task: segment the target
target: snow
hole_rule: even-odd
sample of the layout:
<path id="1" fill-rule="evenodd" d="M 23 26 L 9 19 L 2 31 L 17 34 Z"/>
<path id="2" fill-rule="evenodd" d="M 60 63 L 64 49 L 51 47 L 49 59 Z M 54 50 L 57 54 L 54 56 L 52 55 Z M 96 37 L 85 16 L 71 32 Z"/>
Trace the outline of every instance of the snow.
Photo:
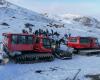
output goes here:
<path id="1" fill-rule="evenodd" d="M 63 18 L 68 19 L 78 18 L 82 16 L 81 15 L 73 14 L 67 14 L 69 13 L 61 15 L 59 15 Z"/>
<path id="2" fill-rule="evenodd" d="M 100 73 L 99 70 L 100 72 L 100 57 L 94 56 L 86 57 L 88 56 L 76 56 L 78 55 L 72 57 L 74 58 L 70 60 L 62 60 L 56 59 L 52 62 L 35 63 L 33 64 L 15 64 L 11 63 L 1 66 L 0 67 L 0 79 L 3 80 L 66 80 L 68 78 L 73 79 L 73 78 L 75 75 L 79 70 L 80 68 L 81 70 L 82 71 L 78 74 L 77 78 L 79 78 L 81 80 L 87 80 L 84 76 L 88 74 L 93 74 Z M 40 73 L 37 72 L 40 71 Z"/>

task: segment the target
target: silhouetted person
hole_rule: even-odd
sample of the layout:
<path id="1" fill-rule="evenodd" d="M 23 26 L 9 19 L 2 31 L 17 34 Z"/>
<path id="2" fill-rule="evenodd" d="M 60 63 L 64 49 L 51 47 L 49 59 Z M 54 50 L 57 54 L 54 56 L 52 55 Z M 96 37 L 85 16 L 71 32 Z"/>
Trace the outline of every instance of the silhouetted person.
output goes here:
<path id="1" fill-rule="evenodd" d="M 37 29 L 35 32 L 35 35 L 39 35 L 39 31 Z"/>

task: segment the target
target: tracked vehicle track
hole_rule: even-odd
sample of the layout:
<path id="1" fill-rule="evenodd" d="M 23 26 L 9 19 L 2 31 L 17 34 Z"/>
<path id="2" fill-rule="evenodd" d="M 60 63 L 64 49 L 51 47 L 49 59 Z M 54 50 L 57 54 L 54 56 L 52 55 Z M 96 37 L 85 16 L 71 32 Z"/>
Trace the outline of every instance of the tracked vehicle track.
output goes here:
<path id="1" fill-rule="evenodd" d="M 54 60 L 54 56 L 51 54 L 45 54 L 41 53 L 43 54 L 36 53 L 38 54 L 34 53 L 36 54 L 26 54 L 18 56 L 15 56 L 13 59 L 15 63 L 24 64 L 30 64 L 38 62 L 42 62 L 53 61 Z"/>
<path id="2" fill-rule="evenodd" d="M 64 60 L 65 59 L 72 59 L 72 53 L 58 49 L 54 52 L 54 54 L 56 58 Z"/>

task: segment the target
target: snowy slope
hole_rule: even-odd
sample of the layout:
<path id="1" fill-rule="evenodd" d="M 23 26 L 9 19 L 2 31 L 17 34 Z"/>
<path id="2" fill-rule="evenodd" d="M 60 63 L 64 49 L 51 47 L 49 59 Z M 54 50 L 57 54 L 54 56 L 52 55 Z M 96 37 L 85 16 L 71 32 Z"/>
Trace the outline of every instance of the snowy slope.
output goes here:
<path id="1" fill-rule="evenodd" d="M 65 15 L 61 15 L 61 17 L 67 20 L 72 20 L 73 22 L 77 22 L 81 24 L 82 25 L 89 27 L 93 27 L 100 28 L 100 21 L 99 21 L 96 19 L 89 16 L 76 15 L 70 14 L 63 14 Z"/>
<path id="2" fill-rule="evenodd" d="M 4 1 L 1 5 L 0 3 L 0 35 L 1 38 L 2 32 L 3 33 L 6 32 L 21 33 L 23 28 L 25 28 L 25 24 L 27 24 L 28 23 L 34 25 L 30 27 L 34 28 L 33 29 L 34 32 L 37 29 L 41 28 L 45 30 L 48 29 L 51 31 L 52 28 L 54 31 L 58 31 L 59 33 L 63 35 L 67 33 L 67 34 L 71 33 L 73 37 L 74 36 L 91 36 L 98 37 L 99 39 L 100 31 L 100 22 L 94 18 L 78 15 L 68 14 L 61 15 L 58 15 L 54 16 L 56 15 L 41 14 L 25 9 L 13 4 L 3 0 Z M 2 37 L 0 40 L 1 41 Z"/>
<path id="3" fill-rule="evenodd" d="M 64 28 L 63 28 L 59 30 L 58 28 L 58 31 L 65 34 L 66 33 L 71 33 L 73 37 L 74 36 L 91 36 L 96 37 L 100 39 L 99 34 L 100 36 L 100 21 L 99 21 L 96 19 L 89 16 L 84 16 L 71 14 L 57 15 L 51 15 L 46 13 L 44 14 L 43 15 L 51 19 L 53 19 L 61 22 L 64 23 Z"/>
<path id="4" fill-rule="evenodd" d="M 32 11 L 25 9 L 13 4 L 8 2 L 3 2 L 5 3 L 0 4 L 0 36 L 1 36 L 3 32 L 7 32 L 20 33 L 23 31 L 21 30 L 25 28 L 25 24 L 27 24 L 28 23 L 34 25 L 30 27 L 33 27 L 33 30 L 37 29 L 41 27 L 41 28 L 45 26 L 43 25 L 47 25 L 49 22 L 54 21 L 43 16 L 42 15 Z"/>

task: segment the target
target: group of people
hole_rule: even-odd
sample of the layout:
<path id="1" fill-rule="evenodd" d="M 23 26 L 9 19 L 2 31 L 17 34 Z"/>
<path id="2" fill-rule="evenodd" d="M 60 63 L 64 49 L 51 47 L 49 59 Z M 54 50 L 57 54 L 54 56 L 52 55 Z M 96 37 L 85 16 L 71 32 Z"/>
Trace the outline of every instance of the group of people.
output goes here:
<path id="1" fill-rule="evenodd" d="M 32 29 L 28 29 L 30 30 L 28 31 L 24 29 L 21 31 L 24 33 L 29 33 L 37 35 L 41 35 L 46 36 L 50 38 L 55 40 L 57 44 L 60 44 L 61 42 L 65 43 L 68 37 L 72 36 L 71 35 L 70 32 L 68 35 L 67 33 L 63 35 L 63 38 L 56 30 L 55 32 L 52 28 L 51 30 L 45 29 L 47 30 L 39 29 L 32 32 Z"/>

